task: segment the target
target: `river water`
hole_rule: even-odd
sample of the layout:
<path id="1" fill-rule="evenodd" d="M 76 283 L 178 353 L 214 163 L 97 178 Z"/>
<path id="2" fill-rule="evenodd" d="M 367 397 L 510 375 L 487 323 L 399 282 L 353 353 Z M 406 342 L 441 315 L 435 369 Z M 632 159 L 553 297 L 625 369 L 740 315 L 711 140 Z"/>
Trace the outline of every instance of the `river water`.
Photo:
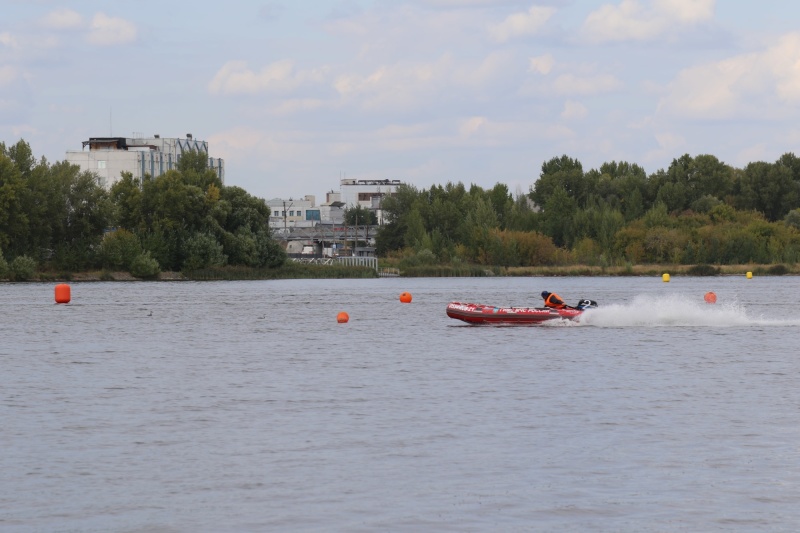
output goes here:
<path id="1" fill-rule="evenodd" d="M 800 283 L 797 277 L 707 278 L 543 278 L 316 280 L 217 282 L 72 283 L 72 303 L 55 306 L 52 284 L 0 284 L 0 531 L 162 532 L 283 531 L 796 531 L 800 523 Z M 601 304 L 579 323 L 552 323 L 536 326 L 472 326 L 447 318 L 445 308 L 449 300 L 505 305 L 538 306 L 544 289 L 560 293 L 570 304 L 589 297 Z M 703 303 L 706 291 L 716 292 L 717 304 Z M 413 294 L 412 304 L 398 302 L 402 291 Z M 345 325 L 335 321 L 340 310 L 351 316 Z"/>

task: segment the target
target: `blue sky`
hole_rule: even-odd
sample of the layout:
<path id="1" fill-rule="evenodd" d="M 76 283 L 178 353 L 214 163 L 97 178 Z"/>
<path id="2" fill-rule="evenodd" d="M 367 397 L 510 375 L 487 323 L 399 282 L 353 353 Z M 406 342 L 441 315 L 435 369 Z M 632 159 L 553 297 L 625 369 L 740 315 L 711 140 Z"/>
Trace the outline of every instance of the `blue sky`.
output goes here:
<path id="1" fill-rule="evenodd" d="M 635 162 L 653 173 L 683 154 L 712 154 L 739 168 L 754 160 L 773 161 L 786 152 L 800 152 L 800 3 L 775 0 L 570 0 L 533 2 L 512 0 L 423 0 L 117 1 L 3 0 L 0 21 L 0 140 L 10 144 L 24 138 L 36 154 L 57 162 L 91 136 L 183 136 L 187 133 L 209 142 L 211 155 L 226 160 L 226 182 L 265 199 L 338 191 L 339 178 L 399 179 L 421 188 L 458 181 L 488 188 L 501 181 L 514 192 L 528 192 L 545 160 L 565 154 L 580 160 L 587 171 L 611 160 Z"/>

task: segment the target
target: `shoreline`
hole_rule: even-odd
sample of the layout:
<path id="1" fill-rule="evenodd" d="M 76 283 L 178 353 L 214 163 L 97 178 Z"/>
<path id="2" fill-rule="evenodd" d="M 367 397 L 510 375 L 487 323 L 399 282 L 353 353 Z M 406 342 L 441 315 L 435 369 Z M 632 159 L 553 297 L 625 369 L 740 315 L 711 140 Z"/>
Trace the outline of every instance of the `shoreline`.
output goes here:
<path id="1" fill-rule="evenodd" d="M 800 276 L 800 265 L 768 264 L 748 264 L 742 265 L 635 265 L 606 267 L 583 265 L 523 267 L 482 267 L 474 269 L 454 269 L 447 265 L 401 269 L 398 277 L 412 278 L 417 277 L 662 277 L 665 273 L 672 277 L 690 276 L 695 277 L 744 276 L 749 273 L 753 276 Z M 0 283 L 39 282 L 125 282 L 216 281 L 291 279 L 330 279 L 378 277 L 377 272 L 374 277 L 362 267 L 350 268 L 337 268 L 335 272 L 325 267 L 269 271 L 254 269 L 225 269 L 203 273 L 163 272 L 153 278 L 138 278 L 125 271 L 92 271 L 73 273 L 61 273 L 41 272 L 26 280 L 0 280 Z"/>

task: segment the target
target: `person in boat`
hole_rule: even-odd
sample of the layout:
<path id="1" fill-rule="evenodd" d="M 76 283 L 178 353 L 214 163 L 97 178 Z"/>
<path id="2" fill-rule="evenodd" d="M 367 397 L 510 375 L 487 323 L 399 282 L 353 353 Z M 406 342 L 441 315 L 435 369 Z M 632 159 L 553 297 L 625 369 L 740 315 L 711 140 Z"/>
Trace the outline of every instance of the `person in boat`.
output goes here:
<path id="1" fill-rule="evenodd" d="M 557 294 L 546 291 L 542 291 L 541 295 L 544 300 L 545 307 L 557 309 L 564 309 L 569 307 Z"/>

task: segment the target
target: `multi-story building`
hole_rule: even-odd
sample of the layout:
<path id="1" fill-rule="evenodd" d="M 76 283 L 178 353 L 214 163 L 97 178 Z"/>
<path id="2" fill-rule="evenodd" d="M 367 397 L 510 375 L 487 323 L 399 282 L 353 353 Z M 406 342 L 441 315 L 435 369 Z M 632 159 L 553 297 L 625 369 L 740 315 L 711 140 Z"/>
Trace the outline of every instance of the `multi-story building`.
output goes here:
<path id="1" fill-rule="evenodd" d="M 379 225 L 383 225 L 382 199 L 387 196 L 395 196 L 398 187 L 403 183 L 399 180 L 368 180 L 342 179 L 340 182 L 341 196 L 341 200 L 346 208 L 357 206 L 364 207 L 375 211 Z"/>
<path id="2" fill-rule="evenodd" d="M 145 175 L 157 177 L 172 169 L 176 169 L 178 161 L 184 152 L 194 151 L 208 155 L 208 145 L 206 141 L 194 140 L 192 134 L 187 134 L 185 139 L 177 138 L 162 138 L 158 135 L 148 138 L 137 136 L 132 138 L 120 137 L 94 137 L 82 142 L 82 151 L 67 151 L 66 160 L 70 163 L 80 166 L 81 170 L 93 172 L 97 175 L 101 185 L 108 188 L 120 179 L 122 172 L 130 172 L 134 178 L 143 179 Z M 220 179 L 224 184 L 224 159 L 208 157 L 208 167 L 216 172 Z"/>

